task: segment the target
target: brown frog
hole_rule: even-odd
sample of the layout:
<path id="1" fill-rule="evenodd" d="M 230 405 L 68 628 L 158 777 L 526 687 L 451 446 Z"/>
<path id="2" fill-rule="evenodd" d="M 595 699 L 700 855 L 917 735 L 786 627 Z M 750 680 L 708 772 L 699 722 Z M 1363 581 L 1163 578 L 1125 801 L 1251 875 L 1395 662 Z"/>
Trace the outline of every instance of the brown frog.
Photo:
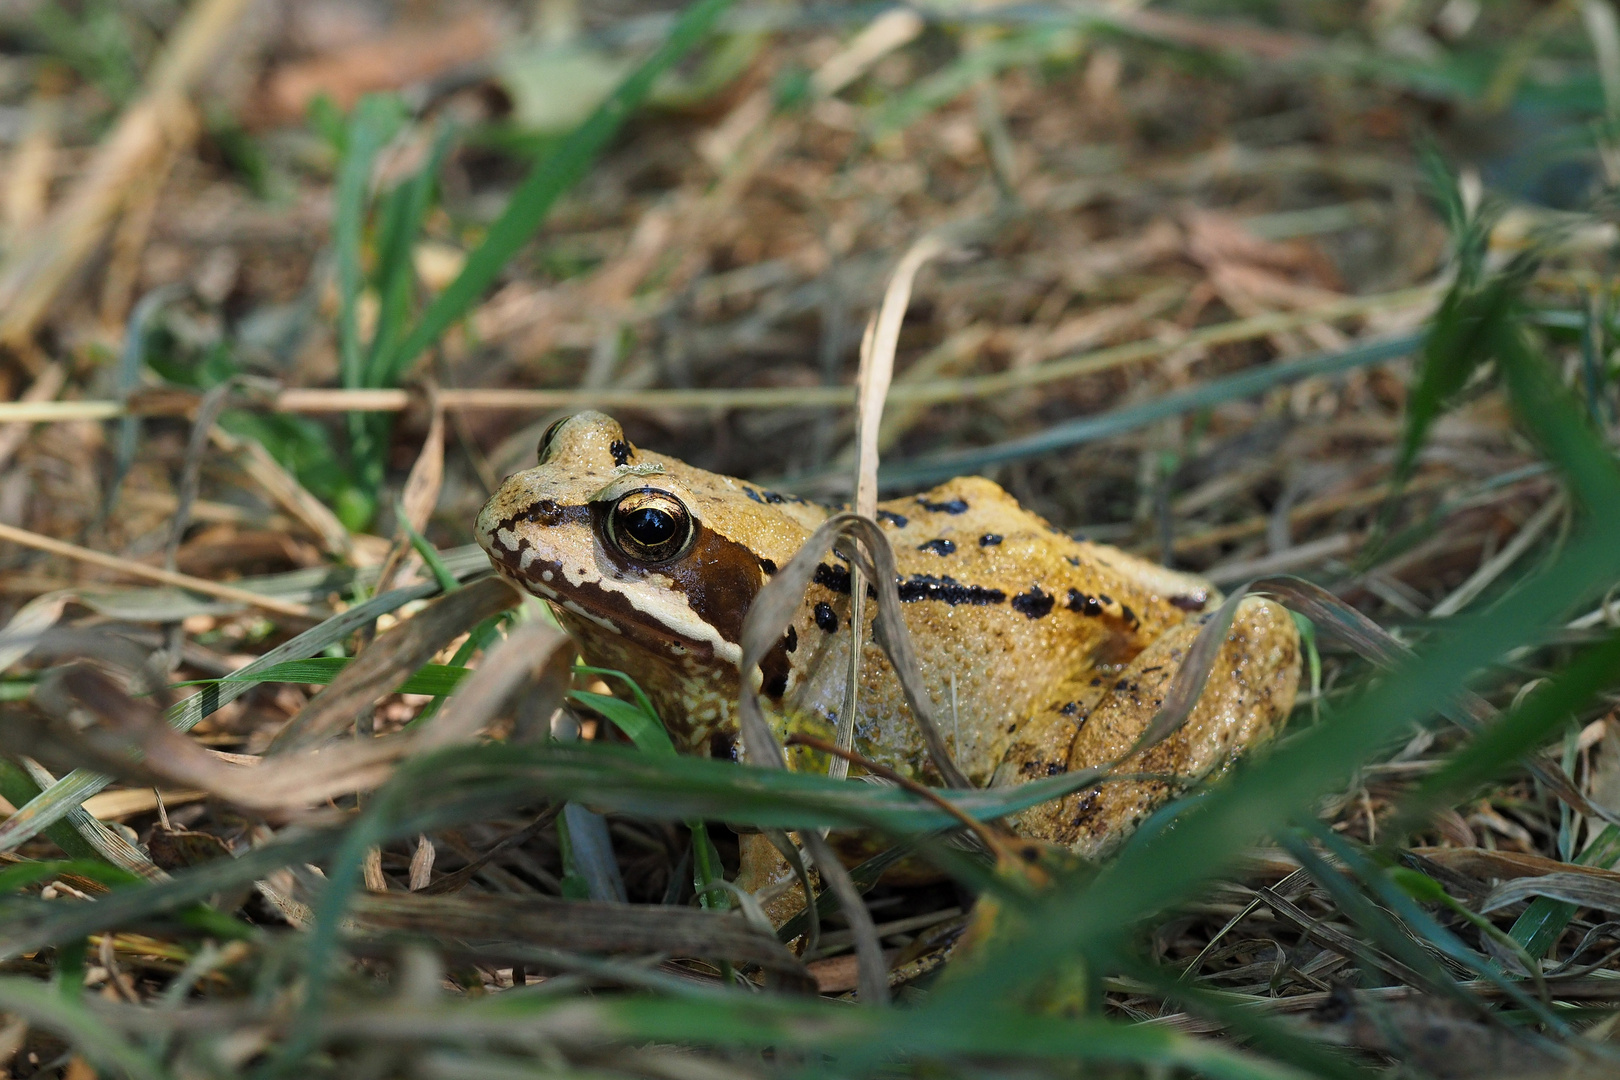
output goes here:
<path id="1" fill-rule="evenodd" d="M 977 786 L 1016 784 L 1114 760 L 1126 752 L 1149 722 L 1207 613 L 1221 598 L 1206 581 L 1058 531 L 987 479 L 964 476 L 919 495 L 885 502 L 876 513 L 894 548 L 904 614 L 946 744 L 963 773 Z M 510 477 L 482 509 L 475 532 L 498 571 L 527 592 L 548 601 L 589 662 L 633 675 L 654 702 L 677 745 L 687 752 L 737 758 L 738 645 L 744 616 L 758 591 L 830 513 L 822 506 L 637 449 L 611 417 L 588 411 L 557 422 L 541 441 L 538 466 Z M 1185 783 L 1222 770 L 1242 749 L 1274 734 L 1292 707 L 1298 675 L 1298 637 L 1290 614 L 1269 600 L 1244 598 L 1194 714 L 1176 734 L 1125 763 L 1121 771 L 1178 777 L 1108 782 L 1026 811 L 1014 822 L 1021 833 L 1091 856 L 1103 853 Z M 751 679 L 786 727 L 831 736 L 843 701 L 850 642 L 850 575 L 846 563 L 823 560 L 790 628 Z M 855 748 L 860 754 L 923 782 L 938 782 L 892 669 L 872 638 L 868 603 Z"/>

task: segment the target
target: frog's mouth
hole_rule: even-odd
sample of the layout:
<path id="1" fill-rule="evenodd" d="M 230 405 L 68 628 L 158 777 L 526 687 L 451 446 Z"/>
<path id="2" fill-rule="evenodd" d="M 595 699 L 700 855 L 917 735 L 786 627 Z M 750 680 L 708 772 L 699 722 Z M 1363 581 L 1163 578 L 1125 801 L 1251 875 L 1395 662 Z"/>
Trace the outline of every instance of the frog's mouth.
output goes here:
<path id="1" fill-rule="evenodd" d="M 721 637 L 712 627 L 704 627 L 710 632 L 702 637 L 680 633 L 669 625 L 669 616 L 641 609 L 628 594 L 596 582 L 570 579 L 559 564 L 533 557 L 525 569 L 517 565 L 517 559 L 498 548 L 491 552 L 497 571 L 528 593 L 548 603 L 566 623 L 572 623 L 577 630 L 601 639 L 633 642 L 655 655 L 715 657 L 737 664 L 741 648 Z M 688 612 L 686 621 L 700 621 Z"/>

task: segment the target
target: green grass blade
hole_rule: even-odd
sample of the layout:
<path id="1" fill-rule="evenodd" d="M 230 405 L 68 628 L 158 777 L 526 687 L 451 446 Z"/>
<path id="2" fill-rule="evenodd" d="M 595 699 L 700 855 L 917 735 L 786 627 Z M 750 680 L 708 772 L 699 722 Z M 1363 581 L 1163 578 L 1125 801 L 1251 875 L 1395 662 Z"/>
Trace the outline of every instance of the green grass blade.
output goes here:
<path id="1" fill-rule="evenodd" d="M 674 755 L 675 749 L 666 731 L 658 719 L 635 704 L 607 695 L 589 691 L 573 690 L 568 695 L 569 699 L 589 708 L 611 721 L 641 751 L 654 754 Z"/>
<path id="2" fill-rule="evenodd" d="M 176 684 L 181 686 L 279 682 L 312 685 L 327 685 L 353 661 L 349 658 L 314 657 L 306 660 L 284 662 L 251 674 L 239 674 L 217 679 L 197 680 Z M 440 695 L 450 693 L 469 673 L 469 668 L 453 665 L 427 664 L 410 675 L 394 692 L 410 694 Z"/>
<path id="3" fill-rule="evenodd" d="M 1547 897 L 1536 897 L 1514 922 L 1508 933 L 1532 958 L 1539 960 L 1545 957 L 1576 913 L 1577 905 Z M 1620 861 L 1620 829 L 1608 824 L 1594 841 L 1572 859 L 1575 864 L 1611 869 Z"/>
<path id="4" fill-rule="evenodd" d="M 401 119 L 398 103 L 382 95 L 367 95 L 358 103 L 348 125 L 343 156 L 335 182 L 332 235 L 340 307 L 338 317 L 339 368 L 342 386 L 353 389 L 366 385 L 358 318 L 358 305 L 364 282 L 361 254 L 372 169 L 378 152 L 397 130 Z"/>
<path id="5" fill-rule="evenodd" d="M 378 365 L 397 382 L 418 355 L 471 309 L 507 263 L 534 235 L 558 199 L 579 180 L 629 116 L 645 99 L 660 76 L 708 36 L 719 16 L 730 6 L 731 0 L 699 0 L 684 11 L 661 46 L 635 71 L 527 177 L 489 230 L 485 239 L 469 256 L 460 274 L 429 306 L 402 344 Z"/>
<path id="6" fill-rule="evenodd" d="M 429 155 L 421 170 L 390 193 L 383 206 L 376 247 L 375 283 L 380 302 L 376 327 L 365 361 L 366 386 L 392 386 L 396 373 L 382 366 L 405 332 L 415 287 L 414 245 L 434 198 L 438 175 L 451 146 L 456 130 L 447 124 L 437 132 Z"/>

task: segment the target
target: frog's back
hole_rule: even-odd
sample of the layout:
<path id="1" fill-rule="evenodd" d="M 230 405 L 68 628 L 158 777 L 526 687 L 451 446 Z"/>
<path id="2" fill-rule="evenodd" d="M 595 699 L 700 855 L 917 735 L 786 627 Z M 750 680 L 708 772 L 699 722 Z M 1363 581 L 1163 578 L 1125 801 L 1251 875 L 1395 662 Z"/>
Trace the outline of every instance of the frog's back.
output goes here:
<path id="1" fill-rule="evenodd" d="M 991 480 L 964 476 L 920 495 L 885 502 L 878 517 L 894 548 L 904 615 L 948 742 L 959 765 L 978 783 L 987 782 L 1026 717 L 1041 708 L 1062 707 L 1067 702 L 1045 700 L 1081 679 L 1102 678 L 1121 667 L 1167 629 L 1219 599 L 1207 582 L 1160 567 L 1108 546 L 1073 540 L 1021 505 Z M 868 645 L 859 745 L 890 765 L 925 775 L 921 746 L 891 670 L 874 646 Z M 829 715 L 838 708 L 846 646 L 831 634 L 820 640 L 810 638 L 825 654 L 795 698 L 799 707 Z M 847 574 L 830 563 L 806 603 L 833 605 L 840 625 L 847 625 Z"/>

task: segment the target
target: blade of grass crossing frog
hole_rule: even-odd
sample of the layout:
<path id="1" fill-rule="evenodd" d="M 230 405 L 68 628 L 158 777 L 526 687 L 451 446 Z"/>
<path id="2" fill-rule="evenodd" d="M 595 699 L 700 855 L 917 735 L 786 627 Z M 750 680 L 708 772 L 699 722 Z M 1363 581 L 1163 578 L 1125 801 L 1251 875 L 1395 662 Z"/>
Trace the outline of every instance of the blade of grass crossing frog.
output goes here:
<path id="1" fill-rule="evenodd" d="M 1178 825 L 1138 847 L 1127 848 L 1086 887 L 1060 886 L 1040 900 L 1027 933 L 994 946 L 970 975 L 936 988 L 928 1003 L 914 1014 L 918 1024 L 957 1023 L 985 1000 L 1002 997 L 1044 975 L 1073 953 L 1092 954 L 1104 949 L 1120 932 L 1187 896 L 1236 862 L 1242 848 L 1270 829 L 1307 813 L 1323 791 L 1339 788 L 1364 759 L 1400 731 L 1456 694 L 1476 670 L 1512 649 L 1539 640 L 1558 617 L 1591 592 L 1594 583 L 1620 577 L 1620 550 L 1609 533 L 1578 531 L 1558 561 L 1533 577 L 1512 620 L 1488 614 L 1460 618 L 1415 660 L 1401 663 L 1380 682 L 1212 791 L 1189 810 Z"/>
<path id="2" fill-rule="evenodd" d="M 22 1019 L 35 1027 L 49 1031 L 65 1040 L 88 1061 L 112 1074 L 126 1076 L 134 1080 L 166 1080 L 172 1074 L 156 1060 L 120 1036 L 114 1026 L 108 1024 L 80 1002 L 67 998 L 39 980 L 0 975 L 0 1012 Z"/>
<path id="3" fill-rule="evenodd" d="M 1132 754 L 1155 745 L 1178 729 L 1186 720 L 1197 703 L 1221 649 L 1224 645 L 1238 606 L 1248 590 L 1248 586 L 1242 586 L 1232 592 L 1206 621 L 1198 633 L 1181 666 L 1173 678 L 1163 701 L 1132 750 Z"/>
<path id="4" fill-rule="evenodd" d="M 284 661 L 307 658 L 344 639 L 360 627 L 414 599 L 432 594 L 435 586 L 425 583 L 392 591 L 331 618 L 262 655 L 235 674 L 240 677 L 262 671 Z M 113 781 L 109 778 L 88 770 L 77 769 L 63 777 L 44 792 L 20 806 L 18 812 L 0 824 L 0 851 L 9 851 L 56 822 Z M 243 680 L 213 685 L 174 705 L 165 716 L 168 723 L 178 731 L 187 732 L 204 718 L 248 691 L 253 684 Z"/>
<path id="5" fill-rule="evenodd" d="M 657 719 L 657 713 L 649 698 L 636 681 L 626 673 L 613 669 L 603 668 L 580 664 L 576 664 L 573 669 L 575 674 L 594 675 L 603 678 L 614 678 L 624 684 L 634 697 L 638 706 L 650 717 Z"/>
<path id="6" fill-rule="evenodd" d="M 406 761 L 396 782 L 417 783 L 425 797 L 447 785 L 468 787 L 493 805 L 539 794 L 586 801 L 612 811 L 678 820 L 699 817 L 761 827 L 796 828 L 873 828 L 898 836 L 956 826 L 956 817 L 900 788 L 839 782 L 814 774 L 774 771 L 760 775 L 739 771 L 732 763 L 683 755 L 653 758 L 612 746 L 529 746 L 509 744 L 490 748 L 466 747 L 453 756 L 436 758 L 431 768 Z M 977 819 L 1003 816 L 1103 781 L 1099 772 L 1088 770 L 1011 787 L 974 790 L 943 796 Z"/>
<path id="7" fill-rule="evenodd" d="M 1544 958 L 1573 919 L 1578 909 L 1575 904 L 1546 897 L 1537 897 L 1516 919 L 1508 933 L 1535 961 Z M 1620 863 L 1620 829 L 1608 824 L 1592 842 L 1572 860 L 1575 864 L 1611 869 Z"/>
<path id="8" fill-rule="evenodd" d="M 683 11 L 663 43 L 635 71 L 528 176 L 487 231 L 485 240 L 469 255 L 460 273 L 430 304 L 400 346 L 378 364 L 401 378 L 417 356 L 471 309 L 507 263 L 530 240 L 560 196 L 584 176 L 592 162 L 631 114 L 645 99 L 661 75 L 708 37 L 720 15 L 730 6 L 731 0 L 698 0 Z"/>

